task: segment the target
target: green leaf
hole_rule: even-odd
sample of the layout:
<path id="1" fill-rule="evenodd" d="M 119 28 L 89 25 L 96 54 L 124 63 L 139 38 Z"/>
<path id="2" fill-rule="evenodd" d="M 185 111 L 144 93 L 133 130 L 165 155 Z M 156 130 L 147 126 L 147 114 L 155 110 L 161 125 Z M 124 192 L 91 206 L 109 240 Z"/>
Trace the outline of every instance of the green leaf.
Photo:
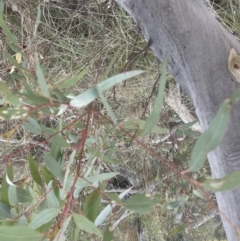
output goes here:
<path id="1" fill-rule="evenodd" d="M 215 192 L 221 191 L 225 191 L 233 189 L 240 186 L 240 171 L 235 171 L 228 175 L 223 178 L 219 179 L 213 179 L 204 181 L 203 184 L 206 187 Z"/>
<path id="2" fill-rule="evenodd" d="M 193 192 L 194 195 L 201 198 L 201 199 L 205 200 L 204 195 L 198 190 L 194 189 Z"/>
<path id="3" fill-rule="evenodd" d="M 52 173 L 55 177 L 55 178 L 59 179 L 62 184 L 64 179 L 64 178 L 62 170 L 62 167 L 59 161 L 58 163 L 49 153 L 45 153 L 44 156 L 45 163 L 47 167 Z"/>
<path id="4" fill-rule="evenodd" d="M 87 149 L 93 156 L 97 157 L 102 161 L 106 163 L 110 163 L 115 164 L 122 162 L 120 160 L 116 160 L 116 159 L 113 160 L 107 157 L 106 154 L 103 153 L 98 151 L 99 150 L 89 147 L 87 147 Z"/>
<path id="5" fill-rule="evenodd" d="M 87 68 L 81 71 L 81 72 L 74 76 L 69 79 L 66 80 L 57 86 L 61 89 L 66 88 L 72 87 L 70 86 L 75 86 L 84 76 L 85 75 L 88 73 L 88 69 Z"/>
<path id="6" fill-rule="evenodd" d="M 51 180 L 48 184 L 46 191 L 47 195 L 47 200 L 49 209 L 50 208 L 60 208 L 60 205 L 55 193 L 53 188 L 52 183 L 53 181 Z"/>
<path id="7" fill-rule="evenodd" d="M 3 226 L 1 227 L 0 228 L 0 240 L 5 241 L 38 241 L 42 240 L 44 234 L 38 233 L 40 232 L 35 231 L 23 226 L 13 226 L 9 227 Z"/>
<path id="8" fill-rule="evenodd" d="M 151 212 L 153 206 L 158 202 L 151 197 L 146 196 L 146 194 L 138 194 L 136 195 L 135 195 L 131 198 L 127 200 L 127 201 L 123 203 L 123 206 L 128 209 L 131 210 L 141 213 Z"/>
<path id="9" fill-rule="evenodd" d="M 98 91 L 96 87 L 92 87 L 92 88 L 75 97 L 70 101 L 70 105 L 74 107 L 79 107 L 79 108 L 89 104 L 90 103 L 98 97 L 99 97 L 99 91 L 103 92 L 111 88 L 117 84 L 127 79 L 143 73 L 143 71 L 129 71 L 131 72 L 122 73 L 117 75 L 97 84 L 98 89 Z"/>
<path id="10" fill-rule="evenodd" d="M 65 188 L 60 188 L 59 191 L 59 197 L 61 200 L 65 200 L 67 196 L 67 191 L 69 191 Z"/>
<path id="11" fill-rule="evenodd" d="M 56 130 L 52 128 L 48 128 L 42 125 L 40 125 L 41 130 L 45 133 L 43 134 L 49 135 L 47 136 L 51 135 L 54 135 L 56 132 Z"/>
<path id="12" fill-rule="evenodd" d="M 48 88 L 46 82 L 42 69 L 39 63 L 39 61 L 37 57 L 37 54 L 36 57 L 36 73 L 39 85 L 44 95 L 49 98 L 50 96 Z"/>
<path id="13" fill-rule="evenodd" d="M 13 178 L 13 168 L 12 164 L 10 164 L 7 169 L 6 172 L 3 177 L 1 187 L 1 194 L 0 198 L 1 198 L 0 200 L 4 203 L 10 206 L 9 200 L 8 197 L 8 189 L 9 185 L 6 180 L 7 177 L 7 175 L 10 180 L 14 179 Z"/>
<path id="14" fill-rule="evenodd" d="M 23 215 L 21 216 L 17 219 L 18 226 L 27 226 L 27 220 L 26 216 Z"/>
<path id="15" fill-rule="evenodd" d="M 37 121 L 34 119 L 30 117 L 28 117 L 24 123 L 22 124 L 24 125 L 22 125 L 25 130 L 30 132 L 34 134 L 41 134 L 42 132 L 40 127 Z"/>
<path id="16" fill-rule="evenodd" d="M 15 206 L 17 203 L 18 202 L 17 197 L 16 186 L 14 185 L 10 185 L 8 189 L 8 197 L 10 205 Z"/>
<path id="17" fill-rule="evenodd" d="M 83 205 L 83 210 L 86 216 L 90 221 L 94 222 L 97 216 L 99 209 L 99 207 L 101 199 L 100 191 L 97 189 L 96 189 L 90 193 L 86 198 Z"/>
<path id="18" fill-rule="evenodd" d="M 38 106 L 41 105 L 46 105 L 50 103 L 50 101 L 46 98 L 42 96 L 39 96 L 35 94 L 33 92 L 31 93 L 22 93 L 21 96 L 24 100 L 24 102 Z"/>
<path id="19" fill-rule="evenodd" d="M 36 216 L 30 223 L 28 227 L 31 229 L 35 229 L 34 230 L 49 222 L 55 218 L 61 211 L 61 209 L 59 208 L 49 208 L 44 210 L 38 214 Z"/>
<path id="20" fill-rule="evenodd" d="M 97 235 L 98 237 L 102 238 L 103 236 L 99 229 L 90 221 L 85 217 L 81 215 L 74 213 L 73 216 L 74 220 L 76 224 L 80 229 L 81 230 L 82 230 L 88 233 Z"/>
<path id="21" fill-rule="evenodd" d="M 112 109 L 107 100 L 104 96 L 102 92 L 99 90 L 98 86 L 96 86 L 97 92 L 98 90 L 98 95 L 99 95 L 104 105 L 104 106 L 106 109 L 114 124 L 117 124 L 117 119 L 113 111 L 112 110 Z"/>
<path id="22" fill-rule="evenodd" d="M 143 73 L 145 71 L 137 70 L 133 70 L 135 71 L 131 71 L 119 74 L 109 78 L 107 80 L 103 81 L 98 84 L 99 91 L 103 92 L 102 93 L 107 90 L 108 90 L 113 87 L 117 84 L 118 84 L 127 79 L 134 77 Z"/>
<path id="23" fill-rule="evenodd" d="M 55 219 L 52 220 L 44 224 L 38 228 L 36 230 L 41 233 L 47 233 L 50 229 L 52 225 L 53 227 L 53 224 L 55 220 Z M 50 240 L 45 240 L 48 241 Z"/>
<path id="24" fill-rule="evenodd" d="M 44 180 L 47 185 L 53 178 L 54 180 L 54 176 L 49 170 L 46 166 L 43 166 L 42 168 L 44 175 Z"/>
<path id="25" fill-rule="evenodd" d="M 38 167 L 36 163 L 36 162 L 31 155 L 30 153 L 28 156 L 28 160 L 30 171 L 34 181 L 39 185 L 42 186 L 43 183 L 42 182 L 41 176 L 39 172 Z"/>
<path id="26" fill-rule="evenodd" d="M 52 96 L 55 96 L 56 97 L 58 102 L 59 102 L 64 104 L 69 102 L 67 101 L 69 101 L 65 95 L 65 93 L 62 93 L 62 92 L 58 90 L 54 90 L 53 92 L 52 90 Z M 66 108 L 67 108 L 67 107 L 65 104 Z"/>
<path id="27" fill-rule="evenodd" d="M 2 202 L 0 202 L 0 219 L 3 218 L 7 218 L 11 219 L 12 217 L 10 213 L 10 206 L 9 206 Z"/>
<path id="28" fill-rule="evenodd" d="M 40 125 L 41 130 L 42 130 L 47 137 L 52 136 L 49 140 L 50 142 L 59 147 L 64 147 L 66 148 L 70 146 L 64 138 L 64 137 L 59 134 L 56 134 L 57 130 L 52 128 L 48 128 L 44 126 Z"/>
<path id="29" fill-rule="evenodd" d="M 29 191 L 26 190 L 21 188 L 17 187 L 16 192 L 17 190 L 17 198 L 19 203 L 27 203 L 31 202 L 33 198 L 32 197 L 29 192 Z"/>
<path id="30" fill-rule="evenodd" d="M 227 128 L 230 116 L 231 107 L 230 102 L 229 100 L 226 100 L 220 107 L 216 115 L 211 122 L 208 128 L 198 139 L 195 145 L 191 154 L 191 158 L 189 166 L 189 171 L 196 172 L 200 170 L 203 166 L 209 152 L 215 149 L 219 144 L 222 139 Z"/>
<path id="31" fill-rule="evenodd" d="M 180 203 L 179 201 L 172 201 L 168 203 L 167 208 L 168 209 L 174 209 L 178 207 L 179 207 Z"/>
<path id="32" fill-rule="evenodd" d="M 68 106 L 64 104 L 61 104 L 59 108 L 59 110 L 57 114 L 55 115 L 59 116 L 57 115 L 62 116 L 63 115 L 66 110 L 67 110 Z"/>
<path id="33" fill-rule="evenodd" d="M 232 103 L 230 104 L 233 104 L 240 99 L 240 89 L 237 89 L 230 97 L 228 100 Z"/>
<path id="34" fill-rule="evenodd" d="M 142 120 L 134 119 L 130 119 L 124 123 L 123 126 L 125 128 L 131 129 L 135 128 L 139 128 L 139 130 L 143 130 L 146 125 L 146 121 Z M 160 127 L 155 125 L 152 129 L 151 131 L 152 133 L 161 134 L 165 134 L 169 133 L 169 130 Z"/>
<path id="35" fill-rule="evenodd" d="M 53 143 L 52 142 L 51 147 L 50 153 L 52 157 L 56 160 L 58 161 L 56 162 L 61 162 L 62 160 L 63 155 L 62 148 L 58 146 Z"/>
<path id="36" fill-rule="evenodd" d="M 110 225 L 109 225 L 107 226 L 106 226 L 103 236 L 103 241 L 114 241 L 114 237 L 113 232 L 110 228 Z"/>
<path id="37" fill-rule="evenodd" d="M 2 29 L 2 30 L 6 36 L 8 40 L 9 41 L 10 41 L 17 46 L 18 44 L 18 42 L 14 35 L 13 35 L 7 26 L 3 18 L 2 14 L 0 14 L 0 26 Z"/>
<path id="38" fill-rule="evenodd" d="M 122 204 L 122 202 L 118 195 L 114 193 L 106 193 L 105 195 L 110 199 L 114 201 L 119 204 Z"/>
<path id="39" fill-rule="evenodd" d="M 24 107 L 1 107 L 0 110 L 0 120 L 9 120 L 18 119 L 22 119 L 27 116 L 28 112 L 28 109 Z"/>
<path id="40" fill-rule="evenodd" d="M 5 83 L 6 82 L 0 81 L 0 93 L 2 93 L 2 94 L 9 103 L 14 106 L 17 106 L 21 105 L 21 102 L 17 96 L 13 93 L 9 89 Z"/>
<path id="41" fill-rule="evenodd" d="M 76 151 L 75 149 L 71 154 L 69 158 L 69 159 L 65 173 L 64 177 L 63 188 L 64 189 L 66 189 L 67 180 L 70 172 L 70 169 L 75 159 Z"/>
<path id="42" fill-rule="evenodd" d="M 36 209 L 38 213 L 39 212 L 40 212 L 46 209 L 47 207 L 47 201 L 48 200 L 44 199 L 41 201 L 40 202 Z"/>
<path id="43" fill-rule="evenodd" d="M 194 120 L 194 121 L 181 125 L 181 127 L 177 128 L 180 130 L 184 132 L 189 130 L 190 128 L 191 127 L 198 122 L 198 120 Z"/>
<path id="44" fill-rule="evenodd" d="M 116 176 L 119 173 L 114 172 L 110 173 L 105 173 L 89 177 L 85 178 L 78 177 L 75 187 L 80 189 L 85 187 L 92 186 L 92 184 L 99 183 L 104 182 L 102 181 L 108 180 Z M 72 186 L 75 177 L 71 176 L 70 175 L 67 181 L 67 184 L 68 186 Z"/>
<path id="45" fill-rule="evenodd" d="M 171 237 L 181 232 L 185 229 L 185 225 L 181 225 L 176 228 L 172 230 L 168 233 L 168 236 Z"/>
<path id="46" fill-rule="evenodd" d="M 96 88 L 94 87 L 90 89 L 89 89 L 81 94 L 75 97 L 70 101 L 70 105 L 74 107 L 79 107 L 79 108 L 87 105 L 97 98 L 98 96 L 98 92 Z"/>
<path id="47" fill-rule="evenodd" d="M 86 178 L 87 181 L 88 179 L 88 181 L 93 183 L 96 182 L 100 182 L 100 183 L 104 181 L 108 180 L 116 176 L 117 175 L 119 174 L 116 172 L 111 172 L 109 173 L 104 173 L 89 177 Z"/>
<path id="48" fill-rule="evenodd" d="M 70 144 L 68 143 L 67 142 L 64 138 L 64 137 L 60 135 L 56 135 L 52 137 L 49 139 L 50 142 L 55 144 L 57 146 L 65 148 L 70 147 Z"/>
<path id="49" fill-rule="evenodd" d="M 158 94 L 156 99 L 154 107 L 148 119 L 147 120 L 142 132 L 141 133 L 142 136 L 145 136 L 152 132 L 153 127 L 156 125 L 158 119 L 162 108 L 164 95 L 164 91 L 166 82 L 167 66 L 167 57 L 165 57 L 163 62 L 162 71 L 160 79 Z"/>

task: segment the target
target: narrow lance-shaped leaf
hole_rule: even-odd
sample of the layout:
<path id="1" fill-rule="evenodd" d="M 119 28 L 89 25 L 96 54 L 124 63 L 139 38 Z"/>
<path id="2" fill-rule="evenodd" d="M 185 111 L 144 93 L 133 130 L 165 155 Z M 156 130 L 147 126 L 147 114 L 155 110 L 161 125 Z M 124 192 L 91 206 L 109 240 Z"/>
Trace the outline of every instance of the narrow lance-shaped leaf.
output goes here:
<path id="1" fill-rule="evenodd" d="M 56 161 L 49 153 L 45 153 L 44 156 L 45 163 L 47 167 L 57 179 L 59 179 L 62 184 L 64 179 L 62 171 L 61 163 Z"/>
<path id="2" fill-rule="evenodd" d="M 96 189 L 90 193 L 86 198 L 83 205 L 83 210 L 85 214 L 90 221 L 94 222 L 97 216 L 99 209 L 99 207 L 101 199 L 100 191 L 97 189 Z"/>
<path id="3" fill-rule="evenodd" d="M 123 122 L 123 127 L 125 128 L 129 128 L 131 129 L 135 127 L 136 127 L 141 131 L 142 129 L 143 131 L 145 127 L 147 122 L 143 120 L 133 119 L 129 119 L 129 120 L 124 123 Z M 152 133 L 161 134 L 165 134 L 169 133 L 169 130 L 164 128 L 158 127 L 160 126 L 155 125 L 155 127 L 154 125 L 151 131 Z"/>
<path id="4" fill-rule="evenodd" d="M 97 83 L 98 89 L 97 91 L 96 87 L 92 87 L 92 88 L 73 98 L 70 102 L 71 106 L 76 107 L 82 107 L 89 104 L 90 103 L 98 97 L 99 97 L 99 93 L 98 90 L 102 92 L 101 93 L 111 88 L 117 84 L 127 79 L 138 75 L 144 72 L 142 71 L 129 71 L 131 72 L 122 73 L 112 77 L 98 84 Z"/>
<path id="5" fill-rule="evenodd" d="M 215 192 L 221 191 L 225 191 L 233 189 L 239 186 L 240 186 L 240 171 L 236 171 L 232 173 L 224 177 L 225 178 L 217 179 L 207 180 L 203 182 L 203 185 L 211 190 Z"/>
<path id="6" fill-rule="evenodd" d="M 240 99 L 240 90 L 238 89 L 227 99 L 220 105 L 219 110 L 218 110 L 216 115 L 211 122 L 208 128 L 198 139 L 195 145 L 191 154 L 191 158 L 189 167 L 189 171 L 197 171 L 201 169 L 207 157 L 207 154 L 211 151 L 212 151 L 218 146 L 222 139 L 224 135 L 228 125 L 230 117 L 230 113 L 233 103 Z"/>
<path id="7" fill-rule="evenodd" d="M 39 172 L 38 167 L 35 160 L 34 160 L 30 154 L 28 156 L 28 161 L 30 169 L 30 171 L 34 181 L 39 185 L 42 186 L 42 181 L 41 176 Z"/>
<path id="8" fill-rule="evenodd" d="M 42 240 L 43 236 L 44 235 L 38 232 L 23 226 L 13 226 L 9 227 L 5 226 L 1 226 L 3 227 L 0 227 L 0 240 L 5 241 L 38 241 Z"/>
<path id="9" fill-rule="evenodd" d="M 111 173 L 104 173 L 97 175 L 84 178 L 79 177 L 77 180 L 76 184 L 76 188 L 81 188 L 79 189 L 90 186 L 95 183 L 101 183 L 106 180 L 108 180 L 114 177 L 118 174 L 117 172 L 113 172 Z M 68 180 L 67 181 L 67 185 L 71 187 L 74 181 L 74 177 L 73 176 L 69 176 Z"/>
<path id="10" fill-rule="evenodd" d="M 10 206 L 2 202 L 0 202 L 0 219 L 5 218 L 10 218 L 8 219 L 12 218 L 10 212 Z"/>
<path id="11" fill-rule="evenodd" d="M 21 105 L 21 102 L 17 96 L 16 98 L 16 95 L 10 91 L 6 84 L 4 82 L 0 81 L 0 91 L 4 96 L 7 101 L 14 106 L 18 106 Z"/>
<path id="12" fill-rule="evenodd" d="M 44 210 L 38 214 L 37 215 L 30 223 L 28 227 L 31 229 L 35 229 L 34 230 L 49 222 L 57 216 L 61 210 L 59 209 L 61 208 L 49 208 Z"/>
<path id="13" fill-rule="evenodd" d="M 69 158 L 69 159 L 65 173 L 64 178 L 63 185 L 63 189 L 66 189 L 67 180 L 70 172 L 71 165 L 73 164 L 76 153 L 76 150 L 74 150 L 71 154 Z"/>
<path id="14" fill-rule="evenodd" d="M 8 190 L 9 184 L 7 182 L 6 177 L 8 176 L 10 179 L 11 181 L 13 178 L 13 168 L 12 164 L 8 166 L 6 173 L 5 172 L 2 182 L 1 187 L 0 191 L 1 190 L 0 200 L 4 203 L 10 206 L 9 200 L 8 197 Z"/>
<path id="15" fill-rule="evenodd" d="M 168 233 L 169 238 L 170 237 L 175 235 L 181 232 L 185 229 L 185 225 L 181 225 L 179 226 L 176 228 L 175 228 Z"/>
<path id="16" fill-rule="evenodd" d="M 41 131 L 41 129 L 37 121 L 34 119 L 30 117 L 28 117 L 25 122 L 24 122 L 22 126 L 23 126 L 24 129 L 34 134 L 39 134 L 43 133 Z"/>
<path id="17" fill-rule="evenodd" d="M 53 184 L 52 186 L 53 181 L 52 180 L 48 183 L 46 191 L 47 195 L 47 197 L 48 207 L 53 208 L 60 208 L 60 204 L 56 196 L 55 192 L 53 188 Z"/>
<path id="18" fill-rule="evenodd" d="M 201 198 L 201 199 L 205 199 L 203 194 L 198 190 L 194 189 L 193 192 L 193 194 Z"/>
<path id="19" fill-rule="evenodd" d="M 49 139 L 50 142 L 53 143 L 57 146 L 66 148 L 70 146 L 69 143 L 68 144 L 64 137 L 58 134 L 59 135 L 56 135 Z"/>
<path id="20" fill-rule="evenodd" d="M 167 66 L 167 58 L 166 56 L 163 62 L 162 71 L 160 79 L 159 88 L 157 98 L 153 109 L 149 117 L 146 122 L 142 132 L 141 133 L 142 137 L 143 136 L 147 135 L 152 132 L 152 130 L 156 124 L 160 113 L 162 108 L 164 95 L 164 91 L 166 82 Z"/>
<path id="21" fill-rule="evenodd" d="M 81 230 L 82 230 L 88 233 L 97 235 L 98 237 L 102 238 L 103 235 L 102 234 L 98 228 L 93 224 L 95 223 L 93 223 L 85 217 L 81 215 L 75 213 L 74 215 L 73 213 L 73 217 L 76 224 L 80 229 Z"/>
<path id="22" fill-rule="evenodd" d="M 210 124 L 208 128 L 198 139 L 195 145 L 191 154 L 191 158 L 189 168 L 189 170 L 194 172 L 200 170 L 203 166 L 207 158 L 207 154 L 218 146 L 223 137 L 227 127 L 229 120 L 231 107 L 229 101 L 225 101 L 220 107 L 216 115 Z"/>
<path id="23" fill-rule="evenodd" d="M 98 95 L 100 96 L 102 103 L 103 101 L 104 106 L 106 109 L 114 124 L 117 124 L 117 119 L 110 105 L 107 100 L 104 96 L 102 92 L 99 90 L 98 86 L 96 86 L 97 92 L 98 90 Z"/>
<path id="24" fill-rule="evenodd" d="M 180 203 L 180 201 L 170 201 L 167 205 L 167 209 L 171 209 L 169 210 L 173 209 L 177 209 L 175 208 L 179 207 Z"/>
<path id="25" fill-rule="evenodd" d="M 16 186 L 14 185 L 10 185 L 8 189 L 8 197 L 10 205 L 15 206 L 17 203 L 18 202 L 17 197 Z"/>
<path id="26" fill-rule="evenodd" d="M 37 55 L 37 53 L 35 58 L 36 60 L 36 73 L 39 85 L 44 95 L 49 98 L 50 96 L 48 88 L 46 82 L 42 69 L 39 63 L 39 61 Z"/>
<path id="27" fill-rule="evenodd" d="M 2 13 L 1 11 L 0 13 L 0 26 L 2 29 L 4 33 L 7 37 L 7 39 L 13 43 L 13 44 L 18 45 L 18 42 L 14 35 L 13 35 L 7 26 L 3 18 Z M 1 6 L 3 6 L 2 3 Z"/>
<path id="28" fill-rule="evenodd" d="M 144 194 L 139 194 L 135 195 L 122 204 L 125 208 L 141 213 L 143 213 L 150 212 L 155 204 L 157 203 L 157 200 L 154 200 L 153 197 L 149 197 Z"/>
<path id="29" fill-rule="evenodd" d="M 62 89 L 67 88 L 68 88 L 77 84 L 77 82 L 81 80 L 84 76 L 85 75 L 87 74 L 88 70 L 87 68 L 81 71 L 81 72 L 74 76 L 69 79 L 65 80 L 65 81 L 58 85 L 58 87 Z"/>
<path id="30" fill-rule="evenodd" d="M 32 197 L 30 194 L 31 193 L 27 190 L 17 187 L 16 192 L 17 190 L 17 198 L 19 203 L 27 203 L 31 202 L 33 198 Z"/>
<path id="31" fill-rule="evenodd" d="M 21 119 L 27 116 L 28 114 L 28 108 L 26 107 L 1 107 L 0 110 L 0 120 L 6 120 Z"/>

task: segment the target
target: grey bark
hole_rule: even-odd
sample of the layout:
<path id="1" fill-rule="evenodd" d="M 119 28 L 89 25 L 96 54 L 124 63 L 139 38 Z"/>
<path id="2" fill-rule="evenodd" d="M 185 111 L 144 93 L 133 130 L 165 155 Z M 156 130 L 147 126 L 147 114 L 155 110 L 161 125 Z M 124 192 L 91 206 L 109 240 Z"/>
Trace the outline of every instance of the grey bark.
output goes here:
<path id="1" fill-rule="evenodd" d="M 220 25 L 202 2 L 198 0 L 116 0 L 135 20 L 138 25 L 141 29 L 147 41 L 152 40 L 152 49 L 159 59 L 163 60 L 164 56 L 168 55 L 168 68 L 171 73 L 184 89 L 194 104 L 202 129 L 205 130 L 214 116 L 220 104 L 238 88 L 239 84 L 231 74 L 228 69 L 228 55 L 232 47 L 240 54 L 240 45 L 235 37 Z M 208 155 L 213 178 L 221 178 L 234 171 L 240 169 L 240 104 L 236 103 L 233 108 L 228 129 L 219 147 Z M 228 240 L 233 241 L 240 240 L 240 187 L 233 190 L 216 194 L 224 226 Z"/>

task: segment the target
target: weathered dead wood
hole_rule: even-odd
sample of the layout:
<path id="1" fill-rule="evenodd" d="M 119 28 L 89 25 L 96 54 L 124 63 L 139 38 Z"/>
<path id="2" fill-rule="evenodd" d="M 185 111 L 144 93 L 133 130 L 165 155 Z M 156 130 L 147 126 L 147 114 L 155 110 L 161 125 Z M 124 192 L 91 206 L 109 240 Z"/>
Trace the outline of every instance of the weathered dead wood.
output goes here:
<path id="1" fill-rule="evenodd" d="M 207 9 L 207 8 L 200 0 L 116 0 L 135 20 L 141 29 L 147 41 L 151 40 L 153 50 L 160 60 L 163 60 L 164 56 L 168 55 L 168 68 L 171 73 L 184 89 L 194 104 L 202 129 L 206 129 L 214 116 L 220 104 L 238 88 L 239 84 L 228 69 L 228 56 L 232 47 L 240 54 L 240 45 L 234 36 L 221 26 Z M 213 178 L 220 178 L 236 170 L 240 169 L 240 130 L 239 126 L 240 118 L 240 104 L 236 103 L 231 114 L 231 121 L 224 138 L 219 147 L 208 156 L 210 162 Z M 230 191 L 216 194 L 224 225 L 228 240 L 233 241 L 240 240 L 240 187 Z"/>

